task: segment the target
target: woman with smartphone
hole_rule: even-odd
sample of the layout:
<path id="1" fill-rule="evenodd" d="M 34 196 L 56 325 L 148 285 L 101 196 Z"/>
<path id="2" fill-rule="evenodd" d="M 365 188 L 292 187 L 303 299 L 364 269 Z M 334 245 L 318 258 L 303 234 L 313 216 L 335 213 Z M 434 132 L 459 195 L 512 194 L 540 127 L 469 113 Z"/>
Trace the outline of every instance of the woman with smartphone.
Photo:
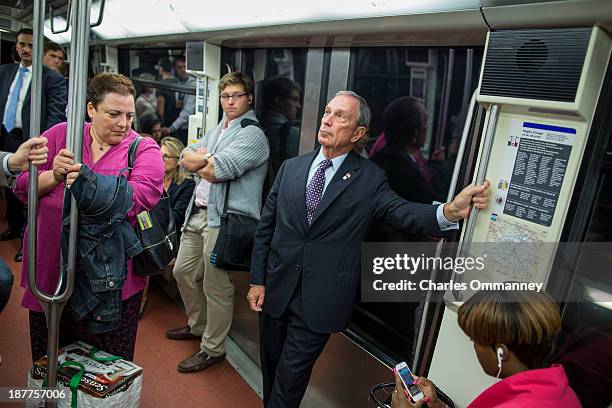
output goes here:
<path id="1" fill-rule="evenodd" d="M 547 365 L 553 349 L 553 338 L 560 328 L 560 315 L 558 306 L 548 295 L 542 292 L 496 291 L 479 291 L 458 309 L 458 324 L 464 332 L 473 342 L 477 358 L 485 373 L 503 379 L 482 392 L 476 399 L 469 404 L 468 408 L 518 408 L 533 407 L 578 408 L 582 406 L 576 395 L 569 385 L 563 367 L 559 365 Z M 395 371 L 396 388 L 392 398 L 392 408 L 407 408 L 420 407 L 426 403 L 432 408 L 443 408 L 446 406 L 437 397 L 434 384 L 428 379 L 421 377 L 415 380 L 425 397 L 413 404 L 405 392 L 399 374 Z"/>

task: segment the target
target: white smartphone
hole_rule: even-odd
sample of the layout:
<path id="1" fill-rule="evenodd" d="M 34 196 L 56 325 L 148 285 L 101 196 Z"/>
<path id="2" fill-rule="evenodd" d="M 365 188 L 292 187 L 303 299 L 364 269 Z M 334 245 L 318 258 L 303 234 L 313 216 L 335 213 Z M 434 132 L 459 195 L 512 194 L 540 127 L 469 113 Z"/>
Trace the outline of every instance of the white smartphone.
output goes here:
<path id="1" fill-rule="evenodd" d="M 396 365 L 395 368 L 399 375 L 402 382 L 405 388 L 412 399 L 415 402 L 425 397 L 424 395 L 418 385 L 414 384 L 414 380 L 410 369 L 405 362 L 401 362 Z"/>

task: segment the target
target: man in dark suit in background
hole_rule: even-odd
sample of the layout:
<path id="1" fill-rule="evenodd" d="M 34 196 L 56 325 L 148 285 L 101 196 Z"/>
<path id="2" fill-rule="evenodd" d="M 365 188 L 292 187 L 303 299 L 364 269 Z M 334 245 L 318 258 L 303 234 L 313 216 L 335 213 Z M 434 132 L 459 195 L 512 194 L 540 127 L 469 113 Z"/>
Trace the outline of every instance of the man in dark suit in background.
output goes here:
<path id="1" fill-rule="evenodd" d="M 488 184 L 467 187 L 452 202 L 438 206 L 412 203 L 401 198 L 390 189 L 384 171 L 374 164 L 353 152 L 354 145 L 367 133 L 370 117 L 369 107 L 363 98 L 350 91 L 341 91 L 326 106 L 318 136 L 322 148 L 314 152 L 284 161 L 266 201 L 256 234 L 251 267 L 251 286 L 247 298 L 251 309 L 259 312 L 261 364 L 264 382 L 264 404 L 266 408 L 298 407 L 307 387 L 312 368 L 331 334 L 345 329 L 349 324 L 360 278 L 360 259 L 361 243 L 367 234 L 374 217 L 381 218 L 402 232 L 426 235 L 441 235 L 443 230 L 457 228 L 456 222 L 468 216 L 471 202 L 478 208 L 486 208 L 489 198 Z"/>
<path id="2" fill-rule="evenodd" d="M 30 137 L 31 90 L 32 64 L 32 49 L 33 33 L 31 29 L 21 29 L 17 35 L 16 50 L 20 59 L 20 64 L 8 64 L 0 65 L 0 115 L 2 119 L 2 124 L 0 138 L 0 150 L 11 152 L 15 152 L 20 144 Z M 58 73 L 48 68 L 43 66 L 42 80 L 43 88 L 41 102 L 41 132 L 66 119 L 67 88 L 64 78 Z M 8 222 L 8 229 L 0 234 L 0 241 L 13 239 L 20 236 L 24 220 L 23 211 L 23 204 L 13 195 L 12 191 L 6 189 L 7 207 L 6 215 Z M 21 249 L 15 257 L 15 261 L 21 261 Z"/>

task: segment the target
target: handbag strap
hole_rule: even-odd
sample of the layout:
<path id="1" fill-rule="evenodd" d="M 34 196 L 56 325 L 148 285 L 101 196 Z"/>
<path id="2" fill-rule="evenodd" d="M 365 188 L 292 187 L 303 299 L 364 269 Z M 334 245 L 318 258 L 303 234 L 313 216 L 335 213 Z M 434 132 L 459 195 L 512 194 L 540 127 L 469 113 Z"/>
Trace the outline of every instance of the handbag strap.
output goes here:
<path id="1" fill-rule="evenodd" d="M 139 135 L 132 141 L 129 148 L 128 157 L 128 166 L 129 174 L 132 174 L 131 173 L 135 159 L 137 150 L 140 143 L 142 139 L 145 139 L 143 137 Z"/>
<path id="2" fill-rule="evenodd" d="M 227 214 L 227 210 L 229 197 L 229 192 L 231 184 L 231 181 L 228 181 L 227 184 L 225 196 L 224 206 L 223 207 L 223 211 L 222 215 L 226 215 Z"/>

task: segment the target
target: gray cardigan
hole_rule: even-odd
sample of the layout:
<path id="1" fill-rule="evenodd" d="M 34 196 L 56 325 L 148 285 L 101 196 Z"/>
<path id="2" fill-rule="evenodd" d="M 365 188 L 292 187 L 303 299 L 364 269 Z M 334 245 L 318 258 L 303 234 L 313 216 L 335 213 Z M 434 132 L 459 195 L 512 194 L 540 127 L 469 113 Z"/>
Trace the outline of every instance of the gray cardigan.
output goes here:
<path id="1" fill-rule="evenodd" d="M 221 181 L 211 184 L 208 205 L 208 227 L 219 227 L 225 199 L 225 189 L 231 180 L 231 186 L 228 205 L 228 212 L 245 215 L 258 219 L 260 218 L 262 201 L 263 185 L 267 172 L 267 162 L 269 158 L 269 146 L 265 135 L 261 129 L 256 126 L 241 127 L 241 121 L 245 119 L 258 120 L 253 111 L 249 111 L 232 121 L 217 144 L 225 119 L 225 115 L 215 129 L 205 134 L 201 141 L 185 149 L 195 151 L 204 145 L 214 156 L 214 170 L 216 179 Z M 197 187 L 193 194 L 186 212 L 184 228 L 190 218 L 195 199 Z M 196 175 L 196 186 L 200 180 Z"/>

